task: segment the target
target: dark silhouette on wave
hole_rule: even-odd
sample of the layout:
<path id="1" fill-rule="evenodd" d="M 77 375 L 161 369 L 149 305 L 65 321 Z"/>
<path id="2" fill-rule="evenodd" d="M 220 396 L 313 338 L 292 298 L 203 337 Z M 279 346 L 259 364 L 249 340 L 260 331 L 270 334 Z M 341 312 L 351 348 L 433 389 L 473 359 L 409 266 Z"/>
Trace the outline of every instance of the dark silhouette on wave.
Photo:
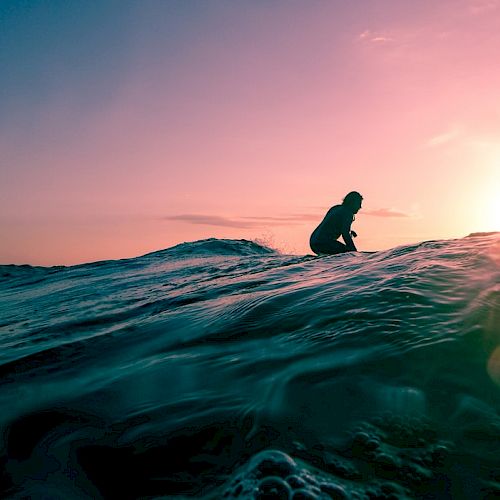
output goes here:
<path id="1" fill-rule="evenodd" d="M 353 251 L 358 251 L 352 238 L 357 236 L 356 232 L 351 230 L 351 224 L 355 220 L 355 216 L 361 207 L 363 198 L 360 193 L 353 191 L 346 195 L 341 204 L 333 206 L 327 213 L 322 221 L 312 234 L 310 238 L 310 246 L 313 252 L 319 255 L 327 254 L 331 255 Z M 345 243 L 343 243 L 337 240 L 341 235 Z"/>

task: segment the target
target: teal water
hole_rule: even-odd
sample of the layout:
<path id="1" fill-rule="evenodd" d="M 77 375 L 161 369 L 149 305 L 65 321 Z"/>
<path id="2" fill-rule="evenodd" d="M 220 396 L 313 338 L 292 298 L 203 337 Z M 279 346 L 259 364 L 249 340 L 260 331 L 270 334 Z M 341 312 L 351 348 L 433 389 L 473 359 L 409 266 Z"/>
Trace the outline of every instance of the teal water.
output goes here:
<path id="1" fill-rule="evenodd" d="M 64 498 L 392 498 L 495 498 L 500 492 L 500 233 L 489 233 L 454 240 L 432 241 L 385 251 L 321 257 L 283 255 L 249 241 L 214 239 L 188 243 L 137 258 L 67 267 L 0 266 L 0 369 L 1 489 L 3 497 Z"/>

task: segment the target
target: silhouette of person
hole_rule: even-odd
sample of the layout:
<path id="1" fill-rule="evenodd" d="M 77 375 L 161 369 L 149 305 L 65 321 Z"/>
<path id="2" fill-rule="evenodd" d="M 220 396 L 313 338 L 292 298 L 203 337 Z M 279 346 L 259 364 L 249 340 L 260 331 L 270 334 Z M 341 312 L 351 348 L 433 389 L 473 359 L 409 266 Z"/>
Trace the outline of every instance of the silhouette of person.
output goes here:
<path id="1" fill-rule="evenodd" d="M 355 219 L 355 215 L 361 207 L 363 198 L 358 192 L 352 191 L 345 196 L 341 205 L 336 205 L 330 208 L 323 220 L 313 232 L 310 238 L 310 246 L 313 252 L 317 254 L 335 254 L 357 250 L 352 238 L 358 236 L 355 232 L 351 230 L 351 224 Z M 345 244 L 337 240 L 342 235 Z"/>

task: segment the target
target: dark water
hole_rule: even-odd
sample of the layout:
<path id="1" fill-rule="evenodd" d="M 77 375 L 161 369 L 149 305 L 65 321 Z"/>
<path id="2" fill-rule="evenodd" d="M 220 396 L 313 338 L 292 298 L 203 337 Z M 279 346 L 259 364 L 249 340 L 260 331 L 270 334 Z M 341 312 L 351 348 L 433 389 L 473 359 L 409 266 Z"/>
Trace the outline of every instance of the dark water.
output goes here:
<path id="1" fill-rule="evenodd" d="M 207 240 L 178 246 L 137 258 L 67 267 L 0 266 L 0 389 L 1 413 L 0 489 L 4 498 L 161 498 L 194 496 L 212 498 L 497 498 L 500 492 L 500 233 L 475 235 L 457 240 L 428 242 L 381 252 L 322 257 L 282 255 L 249 241 Z"/>

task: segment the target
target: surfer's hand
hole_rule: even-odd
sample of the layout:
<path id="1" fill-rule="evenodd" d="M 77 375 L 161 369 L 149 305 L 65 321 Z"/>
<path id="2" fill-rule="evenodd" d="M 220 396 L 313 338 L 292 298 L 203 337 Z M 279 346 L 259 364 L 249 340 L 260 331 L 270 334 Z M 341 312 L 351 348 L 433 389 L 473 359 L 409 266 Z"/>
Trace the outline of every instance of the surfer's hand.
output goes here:
<path id="1" fill-rule="evenodd" d="M 351 231 L 351 236 L 353 237 L 357 237 L 357 233 L 355 231 Z"/>

